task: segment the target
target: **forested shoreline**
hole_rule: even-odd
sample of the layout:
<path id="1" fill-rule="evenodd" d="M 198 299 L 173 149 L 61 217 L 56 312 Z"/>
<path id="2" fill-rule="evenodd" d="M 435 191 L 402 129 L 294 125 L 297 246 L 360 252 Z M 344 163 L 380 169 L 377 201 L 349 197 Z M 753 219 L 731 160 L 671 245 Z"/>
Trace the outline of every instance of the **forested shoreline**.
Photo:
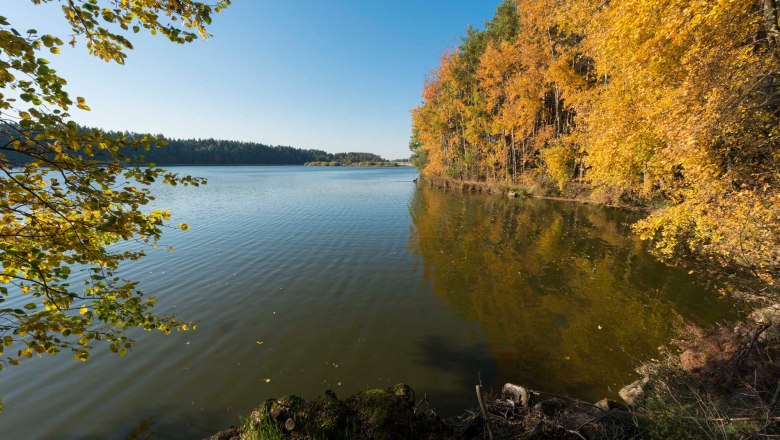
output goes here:
<path id="1" fill-rule="evenodd" d="M 136 147 L 124 147 L 118 151 L 132 162 L 169 166 L 174 165 L 303 165 L 310 162 L 324 162 L 345 165 L 369 162 L 387 162 L 381 156 L 371 153 L 359 152 L 329 153 L 322 150 L 297 148 L 289 146 L 276 146 L 260 143 L 218 139 L 177 139 L 158 134 L 151 137 L 156 140 L 155 145 L 147 150 Z M 31 161 L 31 156 L 13 150 L 9 150 L 3 152 L 9 162 L 19 164 Z M 0 127 L 0 144 L 5 139 L 14 139 L 18 137 L 17 128 L 13 125 L 5 124 Z M 126 132 L 105 132 L 107 137 L 115 139 L 139 139 L 149 135 Z M 102 131 L 98 129 L 80 127 L 78 131 Z"/>
<path id="2" fill-rule="evenodd" d="M 775 3 L 749 0 L 707 2 L 683 0 L 652 2 L 633 0 L 618 2 L 530 0 L 505 0 L 483 30 L 469 28 L 459 47 L 443 54 L 440 65 L 425 81 L 422 104 L 413 110 L 412 159 L 425 176 L 520 186 L 543 186 L 554 196 L 574 187 L 586 187 L 589 193 L 608 203 L 628 202 L 657 208 L 651 216 L 634 226 L 642 237 L 654 241 L 658 254 L 669 259 L 688 254 L 700 254 L 720 263 L 747 267 L 772 285 L 777 282 L 780 264 L 780 155 L 777 148 L 780 135 L 780 37 Z"/>
<path id="3" fill-rule="evenodd" d="M 308 166 L 314 166 L 337 167 L 341 166 L 354 167 L 396 167 L 401 165 L 398 162 L 390 161 L 370 161 L 348 162 L 344 162 L 332 161 L 328 162 L 324 161 L 320 161 L 316 162 L 308 162 L 303 165 Z"/>
<path id="4" fill-rule="evenodd" d="M 780 426 L 776 411 L 779 400 L 780 309 L 778 291 L 780 277 L 780 8 L 776 1 L 740 0 L 595 1 L 591 0 L 505 0 L 482 31 L 470 27 L 458 47 L 443 54 L 440 65 L 425 81 L 421 104 L 412 111 L 411 159 L 431 185 L 462 190 L 566 198 L 646 208 L 650 213 L 632 226 L 642 239 L 650 241 L 657 257 L 725 281 L 721 294 L 747 300 L 752 311 L 742 321 L 704 330 L 693 325 L 674 343 L 680 350 L 662 349 L 660 358 L 648 360 L 637 369 L 642 378 L 620 390 L 620 397 L 630 405 L 637 435 L 627 430 L 590 435 L 580 432 L 590 421 L 566 432 L 576 438 L 754 438 L 776 435 Z M 544 436 L 533 423 L 513 435 Z"/>
<path id="5" fill-rule="evenodd" d="M 315 149 L 305 149 L 286 146 L 272 146 L 259 143 L 214 139 L 170 139 L 162 137 L 166 144 L 162 147 L 143 152 L 144 160 L 160 165 L 294 165 L 303 165 L 309 162 L 334 162 L 342 164 L 349 164 L 363 162 L 385 162 L 384 158 L 372 153 L 357 152 L 331 153 Z"/>

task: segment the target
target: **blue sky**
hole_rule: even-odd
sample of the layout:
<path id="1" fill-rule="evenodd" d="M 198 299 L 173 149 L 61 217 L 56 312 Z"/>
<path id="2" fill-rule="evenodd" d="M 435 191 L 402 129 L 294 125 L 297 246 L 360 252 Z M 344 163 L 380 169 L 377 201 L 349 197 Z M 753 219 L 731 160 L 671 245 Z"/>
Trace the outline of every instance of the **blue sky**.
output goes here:
<path id="1" fill-rule="evenodd" d="M 184 46 L 170 44 L 166 39 L 139 34 L 131 39 L 135 46 L 124 67 L 88 57 L 83 44 L 48 57 L 56 70 L 69 81 L 69 92 L 86 98 L 92 112 L 74 111 L 74 118 L 82 124 L 110 129 L 157 133 L 180 138 L 222 138 L 334 151 L 371 151 L 390 159 L 408 157 L 410 109 L 419 103 L 424 76 L 436 67 L 444 50 L 455 47 L 469 24 L 480 26 L 491 17 L 500 0 L 411 0 L 377 1 L 367 0 L 297 1 L 233 0 L 233 5 L 214 19 L 211 39 Z M 28 0 L 4 0 L 2 13 L 14 27 L 58 35 L 67 42 L 68 31 L 57 2 L 35 6 Z"/>

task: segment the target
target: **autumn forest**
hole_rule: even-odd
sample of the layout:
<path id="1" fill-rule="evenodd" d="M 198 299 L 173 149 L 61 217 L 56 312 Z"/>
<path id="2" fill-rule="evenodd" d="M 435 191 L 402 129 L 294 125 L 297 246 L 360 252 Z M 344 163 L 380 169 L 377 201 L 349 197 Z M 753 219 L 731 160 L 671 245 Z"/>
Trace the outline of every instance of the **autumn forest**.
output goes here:
<path id="1" fill-rule="evenodd" d="M 626 202 L 658 209 L 634 226 L 643 238 L 653 240 L 657 253 L 668 258 L 695 252 L 719 263 L 746 267 L 771 282 L 776 281 L 780 243 L 780 155 L 778 151 L 780 106 L 780 33 L 775 2 L 768 0 L 670 0 L 605 2 L 590 0 L 505 0 L 483 30 L 468 29 L 459 47 L 444 53 L 439 67 L 426 79 L 422 104 L 413 110 L 413 136 L 410 144 L 415 162 L 427 176 L 513 185 L 519 187 L 547 186 L 549 194 L 564 194 L 571 188 L 587 188 L 590 198 L 609 203 Z"/>

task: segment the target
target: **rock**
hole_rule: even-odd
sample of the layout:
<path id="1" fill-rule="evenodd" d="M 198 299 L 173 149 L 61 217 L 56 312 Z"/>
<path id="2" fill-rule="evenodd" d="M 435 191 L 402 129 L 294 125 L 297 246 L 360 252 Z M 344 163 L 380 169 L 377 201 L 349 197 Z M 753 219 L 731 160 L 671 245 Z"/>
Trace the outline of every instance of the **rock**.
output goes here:
<path id="1" fill-rule="evenodd" d="M 391 387 L 385 391 L 390 392 L 394 395 L 402 398 L 406 403 L 410 405 L 414 405 L 416 400 L 414 392 L 410 386 L 403 384 L 398 384 Z"/>
<path id="2" fill-rule="evenodd" d="M 758 340 L 763 342 L 769 339 L 774 339 L 780 337 L 780 303 L 753 311 L 748 317 L 749 320 L 754 322 L 760 326 L 769 326 L 764 331 L 757 339 Z"/>
<path id="3" fill-rule="evenodd" d="M 304 429 L 303 431 L 315 429 L 322 434 L 323 438 L 332 438 L 342 436 L 347 432 L 359 425 L 356 413 L 345 405 L 346 404 L 338 399 L 335 393 L 326 391 L 326 394 L 315 401 L 308 404 L 306 418 L 311 427 Z"/>
<path id="4" fill-rule="evenodd" d="M 276 406 L 270 411 L 270 415 L 273 419 L 278 421 L 279 420 L 285 418 L 286 414 L 285 408 L 282 408 L 278 406 Z"/>
<path id="5" fill-rule="evenodd" d="M 565 410 L 570 406 L 570 402 L 566 400 L 558 398 L 552 398 L 536 404 L 533 408 L 538 411 L 549 417 L 553 417 L 559 413 Z"/>
<path id="6" fill-rule="evenodd" d="M 634 382 L 622 388 L 618 393 L 621 398 L 630 406 L 634 406 L 638 403 L 639 399 L 643 396 L 645 391 L 644 386 L 648 383 L 649 379 L 645 377 Z"/>
<path id="7" fill-rule="evenodd" d="M 369 390 L 354 395 L 342 401 L 330 390 L 316 400 L 308 402 L 297 396 L 289 396 L 278 399 L 269 399 L 252 412 L 250 416 L 251 426 L 258 430 L 271 424 L 291 440 L 311 437 L 316 438 L 371 438 L 377 440 L 403 438 L 436 438 L 449 439 L 452 435 L 452 428 L 435 414 L 416 410 L 414 391 L 409 386 L 401 384 L 389 388 Z M 227 437 L 213 440 L 235 440 Z"/>
<path id="8" fill-rule="evenodd" d="M 606 398 L 601 400 L 594 405 L 595 406 L 603 411 L 608 412 L 614 409 L 618 409 L 620 408 L 620 404 L 612 400 Z"/>
<path id="9" fill-rule="evenodd" d="M 780 303 L 763 308 L 759 309 L 752 312 L 747 318 L 758 324 L 769 324 L 773 326 L 780 326 Z"/>
<path id="10" fill-rule="evenodd" d="M 511 402 L 515 405 L 519 405 L 523 407 L 528 407 L 530 400 L 530 394 L 524 387 L 516 385 L 510 383 L 506 383 L 502 389 L 502 398 Z"/>
<path id="11" fill-rule="evenodd" d="M 403 387 L 397 389 L 395 387 L 388 389 L 379 389 L 364 391 L 348 398 L 345 402 L 349 408 L 355 411 L 369 432 L 404 432 L 408 424 L 408 414 L 413 411 L 414 404 L 412 399 Z"/>
<path id="12" fill-rule="evenodd" d="M 232 427 L 226 430 L 221 431 L 205 439 L 206 440 L 240 440 L 240 431 L 238 428 Z"/>
<path id="13" fill-rule="evenodd" d="M 264 402 L 257 408 L 251 412 L 249 417 L 252 427 L 256 428 L 260 426 L 266 418 L 270 416 L 271 407 L 273 404 L 273 399 L 269 399 Z"/>
<path id="14" fill-rule="evenodd" d="M 364 391 L 346 399 L 344 403 L 357 414 L 360 424 L 361 431 L 370 438 L 377 439 L 416 438 L 428 438 L 435 437 L 448 438 L 450 428 L 440 419 L 436 416 L 421 412 L 415 412 L 415 396 L 413 390 L 407 385 L 400 384 L 389 388 Z"/>
<path id="15" fill-rule="evenodd" d="M 279 399 L 268 399 L 250 414 L 250 421 L 253 427 L 257 428 L 269 419 L 273 421 L 280 426 L 289 418 L 292 418 L 301 413 L 306 402 L 301 397 L 295 396 L 286 396 Z"/>

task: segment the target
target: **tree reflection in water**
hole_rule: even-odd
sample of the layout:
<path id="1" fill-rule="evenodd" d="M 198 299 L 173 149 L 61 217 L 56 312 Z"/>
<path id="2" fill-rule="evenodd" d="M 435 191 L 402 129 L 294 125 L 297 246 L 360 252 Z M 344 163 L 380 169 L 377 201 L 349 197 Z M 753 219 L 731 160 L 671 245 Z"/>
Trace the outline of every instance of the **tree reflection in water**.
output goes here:
<path id="1" fill-rule="evenodd" d="M 657 356 L 659 346 L 666 345 L 689 323 L 707 326 L 735 314 L 732 305 L 720 299 L 714 290 L 684 271 L 661 264 L 648 253 L 644 244 L 631 234 L 630 225 L 640 215 L 622 210 L 581 204 L 538 200 L 522 200 L 441 190 L 421 184 L 409 204 L 413 226 L 409 248 L 422 258 L 422 282 L 430 284 L 437 295 L 445 298 L 465 319 L 478 321 L 483 328 L 497 367 L 494 387 L 506 382 L 522 383 L 537 389 L 568 394 L 591 400 L 615 394 L 620 387 L 632 380 L 634 369 L 641 360 Z"/>

